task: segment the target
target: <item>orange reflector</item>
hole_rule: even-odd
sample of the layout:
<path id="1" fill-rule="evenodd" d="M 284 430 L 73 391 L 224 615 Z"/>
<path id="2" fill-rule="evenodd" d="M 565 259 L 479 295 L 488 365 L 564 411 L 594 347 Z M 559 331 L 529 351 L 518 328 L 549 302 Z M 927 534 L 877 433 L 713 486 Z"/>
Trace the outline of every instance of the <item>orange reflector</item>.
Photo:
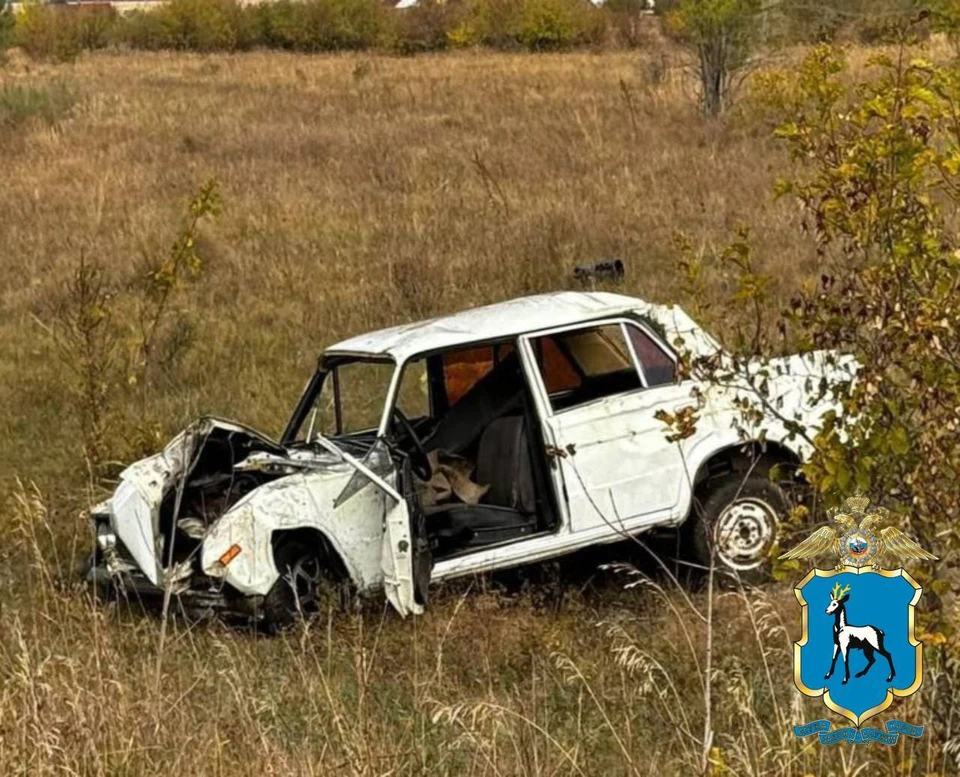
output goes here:
<path id="1" fill-rule="evenodd" d="M 240 546 L 237 544 L 233 544 L 219 559 L 219 563 L 223 566 L 227 566 L 240 554 L 241 550 Z"/>

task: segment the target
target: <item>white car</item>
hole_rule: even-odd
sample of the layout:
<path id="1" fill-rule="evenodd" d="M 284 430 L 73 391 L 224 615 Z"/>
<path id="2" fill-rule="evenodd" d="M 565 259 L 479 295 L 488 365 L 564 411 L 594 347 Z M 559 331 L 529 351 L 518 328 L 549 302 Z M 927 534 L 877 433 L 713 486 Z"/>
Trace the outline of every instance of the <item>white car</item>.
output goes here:
<path id="1" fill-rule="evenodd" d="M 657 528 L 682 526 L 693 557 L 744 574 L 762 569 L 775 538 L 782 493 L 767 475 L 772 464 L 798 465 L 808 452 L 801 438 L 790 436 L 784 417 L 813 425 L 829 406 L 815 403 L 811 381 L 843 369 L 844 362 L 825 354 L 766 362 L 772 412 L 745 439 L 736 402 L 747 389 L 721 388 L 679 375 L 678 346 L 696 357 L 717 356 L 721 348 L 681 310 L 610 293 L 562 292 L 518 299 L 350 338 L 325 350 L 278 442 L 233 422 L 201 418 L 159 453 L 126 468 L 112 497 L 91 510 L 98 538 L 87 576 L 147 593 L 168 591 L 206 605 L 247 612 L 279 626 L 310 607 L 328 580 L 363 594 L 381 590 L 400 614 L 422 613 L 430 582 L 548 559 Z M 673 413 L 697 406 L 695 433 L 672 443 L 657 411 Z"/>

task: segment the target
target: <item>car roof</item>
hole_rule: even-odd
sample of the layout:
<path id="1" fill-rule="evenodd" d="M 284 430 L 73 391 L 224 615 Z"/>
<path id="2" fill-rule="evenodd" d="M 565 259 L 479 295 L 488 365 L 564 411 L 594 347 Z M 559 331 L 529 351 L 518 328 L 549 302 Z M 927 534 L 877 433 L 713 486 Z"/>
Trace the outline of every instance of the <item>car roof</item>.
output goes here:
<path id="1" fill-rule="evenodd" d="M 679 313 L 688 322 L 692 324 L 679 310 L 651 304 L 637 298 L 613 293 L 564 291 L 519 298 L 471 309 L 446 316 L 362 334 L 330 346 L 325 353 L 345 353 L 374 356 L 390 356 L 399 363 L 415 355 L 483 341 L 502 339 L 556 327 L 567 326 L 604 317 L 632 312 L 662 320 L 666 311 Z"/>

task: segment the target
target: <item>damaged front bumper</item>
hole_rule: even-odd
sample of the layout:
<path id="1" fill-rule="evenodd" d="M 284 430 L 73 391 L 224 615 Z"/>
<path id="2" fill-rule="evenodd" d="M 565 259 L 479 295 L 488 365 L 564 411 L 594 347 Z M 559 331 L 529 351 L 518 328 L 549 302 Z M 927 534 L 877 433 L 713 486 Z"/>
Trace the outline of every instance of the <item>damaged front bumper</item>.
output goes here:
<path id="1" fill-rule="evenodd" d="M 159 585 L 151 581 L 135 562 L 110 525 L 108 515 L 101 514 L 91 517 L 96 540 L 94 549 L 83 573 L 83 579 L 100 598 L 118 599 L 151 608 L 161 608 L 169 588 L 171 610 L 196 618 L 223 616 L 235 616 L 255 621 L 262 620 L 261 607 L 263 596 L 244 596 L 232 591 L 221 581 L 202 574 L 192 559 L 179 563 L 166 575 Z"/>

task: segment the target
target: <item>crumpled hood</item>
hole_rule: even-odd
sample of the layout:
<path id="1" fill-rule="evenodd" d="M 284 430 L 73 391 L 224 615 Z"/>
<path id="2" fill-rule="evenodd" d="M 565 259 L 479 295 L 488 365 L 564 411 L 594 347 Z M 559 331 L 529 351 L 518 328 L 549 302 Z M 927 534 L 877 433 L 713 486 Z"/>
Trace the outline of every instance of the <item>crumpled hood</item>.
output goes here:
<path id="1" fill-rule="evenodd" d="M 161 452 L 131 464 L 120 474 L 119 483 L 113 494 L 105 504 L 111 527 L 146 577 L 156 586 L 162 583 L 163 538 L 160 529 L 160 512 L 166 495 L 180 483 L 185 473 L 196 466 L 204 445 L 209 441 L 218 437 L 227 437 L 244 442 L 236 447 L 239 451 L 253 450 L 265 455 L 283 456 L 284 449 L 261 433 L 230 421 L 204 416 L 183 430 L 167 444 Z"/>
<path id="2" fill-rule="evenodd" d="M 110 525 L 145 575 L 153 583 L 159 585 L 161 567 L 159 560 L 162 550 L 159 529 L 159 513 L 164 495 L 182 475 L 194 449 L 189 429 L 179 434 L 159 453 L 134 463 L 121 472 L 119 484 L 107 502 Z"/>

